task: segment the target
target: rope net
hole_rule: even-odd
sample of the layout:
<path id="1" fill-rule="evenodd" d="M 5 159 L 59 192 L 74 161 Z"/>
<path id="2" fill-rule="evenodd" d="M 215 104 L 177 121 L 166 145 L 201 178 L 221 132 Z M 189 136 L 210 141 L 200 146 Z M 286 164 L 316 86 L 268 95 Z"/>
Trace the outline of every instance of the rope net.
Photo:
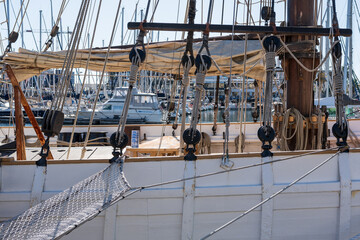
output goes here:
<path id="1" fill-rule="evenodd" d="M 53 239 L 58 238 L 71 231 L 83 223 L 95 217 L 101 212 L 123 198 L 124 194 L 130 190 L 130 186 L 127 181 L 122 171 L 121 163 L 113 162 L 110 166 L 56 195 L 38 204 L 19 215 L 5 222 L 0 225 L 0 239 Z"/>

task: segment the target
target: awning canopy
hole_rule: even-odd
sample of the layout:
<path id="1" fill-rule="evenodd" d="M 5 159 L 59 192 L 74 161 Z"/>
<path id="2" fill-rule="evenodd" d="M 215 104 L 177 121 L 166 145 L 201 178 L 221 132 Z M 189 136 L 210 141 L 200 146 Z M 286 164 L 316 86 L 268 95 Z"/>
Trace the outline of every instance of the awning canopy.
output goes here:
<path id="1" fill-rule="evenodd" d="M 2 62 L 10 65 L 13 69 L 18 81 L 22 81 L 40 73 L 46 70 L 62 68 L 66 55 L 66 51 L 50 52 L 40 53 L 19 48 L 19 52 L 11 52 L 6 55 Z M 179 73 L 179 65 L 182 56 L 185 49 L 186 41 L 175 41 L 173 42 L 163 42 L 150 44 L 146 45 L 146 59 L 141 69 L 163 73 L 170 73 L 175 74 Z M 230 66 L 232 62 L 232 74 L 242 74 L 244 71 L 245 54 L 244 53 L 245 41 L 241 40 L 217 40 L 213 41 L 209 41 L 209 49 L 211 54 L 223 73 L 219 72 L 214 63 L 208 72 L 208 75 L 221 75 L 230 73 Z M 247 47 L 246 66 L 246 70 L 251 69 L 245 76 L 263 81 L 265 80 L 264 52 L 259 41 L 260 40 L 248 40 Z M 132 47 L 126 46 L 124 47 L 113 47 L 111 49 L 106 69 L 107 72 L 124 72 L 130 69 L 129 53 Z M 97 48 L 92 50 L 89 66 L 89 70 L 102 71 L 107 49 L 99 49 Z M 74 66 L 76 68 L 85 68 L 89 53 L 89 49 L 78 50 Z M 196 41 L 193 46 L 195 57 L 202 43 Z M 195 66 L 191 70 L 192 75 L 195 71 Z M 183 69 L 180 69 L 181 74 Z"/>

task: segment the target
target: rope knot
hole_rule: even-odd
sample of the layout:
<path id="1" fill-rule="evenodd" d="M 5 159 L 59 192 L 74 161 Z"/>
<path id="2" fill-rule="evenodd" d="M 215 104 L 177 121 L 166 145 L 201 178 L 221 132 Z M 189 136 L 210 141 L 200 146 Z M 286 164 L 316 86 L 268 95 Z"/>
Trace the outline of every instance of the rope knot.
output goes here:
<path id="1" fill-rule="evenodd" d="M 271 71 L 275 68 L 276 64 L 275 60 L 276 54 L 275 52 L 266 52 L 265 55 L 266 67 L 266 71 Z"/>
<path id="2" fill-rule="evenodd" d="M 139 66 L 137 65 L 132 64 L 130 67 L 130 72 L 129 83 L 132 84 L 136 82 L 137 75 L 139 68 Z"/>

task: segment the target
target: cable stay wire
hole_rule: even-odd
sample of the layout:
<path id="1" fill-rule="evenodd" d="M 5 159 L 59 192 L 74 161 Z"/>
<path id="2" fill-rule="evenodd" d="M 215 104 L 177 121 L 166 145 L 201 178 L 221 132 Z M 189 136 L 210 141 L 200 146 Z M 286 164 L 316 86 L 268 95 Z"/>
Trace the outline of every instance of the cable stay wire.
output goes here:
<path id="1" fill-rule="evenodd" d="M 262 166 L 264 165 L 277 163 L 291 160 L 316 154 L 329 152 L 332 151 L 339 149 L 337 148 L 331 148 L 327 149 L 312 151 L 302 154 L 296 156 L 292 156 L 280 159 L 264 162 L 246 165 L 240 167 L 223 170 L 224 171 L 213 172 L 192 177 L 177 179 L 169 181 L 158 183 L 148 185 L 144 186 L 133 187 L 134 190 L 138 189 L 142 190 L 161 186 L 175 183 L 182 182 L 189 180 L 197 179 L 211 176 L 242 170 L 250 168 Z"/>
<path id="2" fill-rule="evenodd" d="M 234 218 L 228 222 L 211 232 L 205 236 L 200 239 L 204 240 L 212 236 L 216 233 L 220 231 L 242 218 L 256 209 L 285 191 L 306 177 L 327 163 L 334 158 L 334 157 L 339 155 L 340 151 L 337 151 L 336 153 L 329 157 L 319 164 L 298 178 L 283 188 L 276 192 L 270 196 L 246 211 L 237 217 Z"/>

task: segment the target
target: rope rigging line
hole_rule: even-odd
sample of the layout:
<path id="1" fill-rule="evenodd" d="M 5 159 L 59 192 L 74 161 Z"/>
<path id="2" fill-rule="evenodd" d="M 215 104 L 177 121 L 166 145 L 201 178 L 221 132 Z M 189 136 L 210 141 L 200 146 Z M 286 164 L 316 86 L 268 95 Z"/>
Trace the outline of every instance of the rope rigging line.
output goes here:
<path id="1" fill-rule="evenodd" d="M 280 40 L 280 42 L 285 49 L 298 64 L 298 65 L 306 71 L 309 72 L 316 72 L 321 68 L 328 58 L 332 52 L 336 45 L 337 44 L 339 43 L 339 40 L 334 41 L 334 42 L 329 50 L 326 54 L 325 56 L 318 66 L 313 69 L 310 69 L 308 68 L 303 64 L 301 62 L 295 55 L 281 38 L 279 38 Z M 283 49 L 279 49 L 279 53 L 281 50 Z"/>
<path id="2" fill-rule="evenodd" d="M 334 49 L 333 47 L 332 52 L 332 59 L 333 69 L 332 73 L 333 83 L 333 91 L 335 99 L 336 115 L 336 122 L 332 128 L 333 135 L 337 138 L 336 144 L 340 147 L 347 146 L 348 126 L 345 113 L 344 102 L 343 95 L 344 97 L 343 80 L 341 65 L 342 53 L 341 48 L 341 44 L 339 41 L 339 28 L 336 10 L 335 0 L 333 0 L 333 25 L 332 27 L 334 35 L 331 41 L 335 41 Z"/>
<path id="3" fill-rule="evenodd" d="M 224 114 L 225 118 L 225 137 L 223 145 L 223 155 L 221 163 L 221 166 L 225 168 L 232 168 L 234 164 L 230 161 L 229 156 L 229 138 L 230 132 L 229 134 L 230 120 L 230 105 L 229 107 L 230 99 L 230 95 L 232 91 L 231 87 L 232 81 L 232 68 L 233 60 L 232 62 L 233 51 L 234 35 L 234 31 L 238 14 L 238 1 L 234 0 L 233 18 L 232 29 L 231 40 L 230 57 L 231 61 L 230 62 L 230 72 L 228 77 L 228 81 L 225 92 L 225 110 Z"/>
<path id="4" fill-rule="evenodd" d="M 246 211 L 237 217 L 231 220 L 230 221 L 211 232 L 202 238 L 200 240 L 204 240 L 212 236 L 216 233 L 220 231 L 242 218 L 256 209 L 285 191 L 306 177 L 327 163 L 334 158 L 334 157 L 339 155 L 340 151 L 339 151 L 334 154 L 326 159 L 322 162 L 301 176 L 286 186 L 262 201 Z"/>
<path id="5" fill-rule="evenodd" d="M 186 114 L 186 108 L 188 92 L 188 88 L 190 84 L 190 78 L 189 73 L 195 62 L 193 51 L 193 40 L 194 32 L 189 30 L 186 41 L 186 47 L 183 55 L 181 60 L 181 64 L 183 67 L 183 77 L 181 82 L 182 102 L 182 116 L 181 120 L 180 141 L 180 150 L 183 154 L 184 145 L 183 134 L 185 130 Z M 194 24 L 196 13 L 196 0 L 190 0 L 189 4 L 188 17 L 188 24 Z"/>
<path id="6" fill-rule="evenodd" d="M 273 153 L 270 151 L 272 148 L 272 141 L 275 139 L 276 133 L 274 129 L 271 125 L 272 121 L 272 112 L 273 92 L 272 94 L 273 88 L 274 72 L 276 65 L 275 59 L 276 53 L 279 49 L 281 44 L 281 39 L 274 35 L 269 35 L 264 37 L 262 41 L 262 45 L 265 51 L 266 78 L 265 84 L 264 95 L 264 110 L 262 122 L 261 126 L 258 130 L 257 135 L 259 139 L 262 143 L 262 150 L 261 157 L 272 157 Z M 275 19 L 276 15 L 274 11 L 274 4 L 275 6 L 274 0 L 272 2 L 270 13 L 270 24 L 276 32 Z"/>
<path id="7" fill-rule="evenodd" d="M 45 46 L 43 51 L 41 52 L 46 52 L 51 46 L 53 42 L 53 38 L 56 36 L 57 36 L 59 29 L 59 25 L 61 18 L 62 15 L 67 5 L 70 0 L 63 0 L 60 7 L 57 19 L 56 20 L 51 31 L 47 41 L 45 42 Z M 53 22 L 53 19 L 52 20 Z"/>
<path id="8" fill-rule="evenodd" d="M 89 51 L 85 69 L 84 74 L 83 82 L 81 87 L 79 99 L 79 104 L 78 104 L 76 112 L 72 131 L 69 144 L 69 148 L 67 154 L 67 160 L 69 157 L 71 148 L 73 140 L 78 117 L 81 105 L 81 100 L 82 98 L 86 80 L 88 72 L 88 69 L 93 48 L 93 45 L 97 28 L 100 12 L 102 5 L 102 0 L 99 1 L 98 9 L 95 22 Z M 80 158 L 81 160 L 84 156 L 86 151 L 86 146 L 88 142 L 89 137 L 86 137 L 84 145 L 81 152 L 81 156 Z M 89 127 L 88 130 L 87 135 L 89 135 Z M 94 112 L 95 108 L 93 108 Z"/>
<path id="9" fill-rule="evenodd" d="M 67 234 L 84 223 L 94 218 L 109 207 L 133 193 L 130 186 L 125 177 L 122 170 L 124 158 L 119 158 L 106 168 L 69 188 L 36 205 L 17 216 L 0 224 L 0 239 L 58 239 Z"/>
<path id="10" fill-rule="evenodd" d="M 36 162 L 37 166 L 47 166 L 46 158 L 49 152 L 49 146 L 50 138 L 60 133 L 64 120 L 64 113 L 62 112 L 65 102 L 67 95 L 67 91 L 69 87 L 74 66 L 75 60 L 81 37 L 83 31 L 88 10 L 90 5 L 90 1 L 83 0 L 81 4 L 77 18 L 69 47 L 66 53 L 65 60 L 63 64 L 60 80 L 58 83 L 58 88 L 55 94 L 54 99 L 51 104 L 50 108 L 46 111 L 43 117 L 42 126 L 42 131 L 47 138 L 44 145 L 42 146 L 40 156 L 42 157 Z"/>
<path id="11" fill-rule="evenodd" d="M 93 106 L 91 115 L 87 132 L 86 137 L 84 143 L 84 147 L 82 150 L 82 156 L 84 155 L 83 151 L 86 151 L 86 147 L 89 140 L 90 134 L 90 130 L 92 126 L 95 115 L 95 111 L 99 97 L 106 69 L 110 53 L 111 47 L 115 37 L 115 31 L 120 13 L 120 12 L 122 1 L 119 1 L 119 3 L 117 7 L 116 15 L 114 21 L 112 30 L 111 35 L 106 53 L 102 71 L 101 70 L 101 75 L 100 77 L 97 91 Z M 95 34 L 93 34 L 93 38 L 92 41 L 94 41 L 94 38 Z M 94 30 L 95 32 L 95 27 Z M 89 56 L 90 58 L 90 53 Z"/>
<path id="12" fill-rule="evenodd" d="M 243 139 L 241 136 L 246 134 L 246 126 L 247 125 L 243 125 L 244 120 L 244 107 L 245 109 L 245 123 L 246 121 L 246 111 L 247 95 L 248 84 L 247 82 L 248 78 L 244 75 L 242 77 L 243 82 L 242 80 L 241 101 L 241 107 L 240 112 L 238 108 L 238 113 L 240 114 L 240 118 L 239 137 L 239 143 L 237 151 L 239 152 L 243 152 L 243 148 L 242 147 L 244 143 L 243 144 Z M 247 64 L 246 65 L 247 60 L 248 40 L 248 34 L 245 35 L 244 50 L 244 65 L 243 70 L 245 73 Z M 244 132 L 243 130 L 243 126 L 244 126 Z M 239 106 L 240 108 L 240 103 Z"/>
<path id="13" fill-rule="evenodd" d="M 22 12 L 25 1 L 23 0 L 22 0 L 21 5 L 21 6 L 17 15 L 12 31 L 10 33 L 9 31 L 11 30 L 9 29 L 8 30 L 9 33 L 8 39 L 8 44 L 0 58 L 0 60 L 9 52 L 11 51 L 12 43 L 15 43 L 17 40 L 19 35 L 20 27 L 22 26 L 24 18 L 27 12 L 28 6 L 30 2 L 30 0 L 27 1 L 24 11 L 24 13 L 22 13 Z M 19 18 L 21 14 L 23 15 L 22 16 L 19 24 L 18 22 Z M 15 30 L 17 24 L 18 25 L 18 29 L 16 32 Z M 7 18 L 7 22 L 9 23 L 9 21 Z M 5 8 L 5 12 L 6 12 L 6 6 Z M 10 10 L 8 9 L 7 9 L 8 12 Z M 9 25 L 8 26 L 8 27 L 9 28 Z M 5 2 L 4 3 L 5 5 Z"/>
<path id="14" fill-rule="evenodd" d="M 207 26 L 206 30 L 203 33 L 203 37 L 202 44 L 198 52 L 198 54 L 195 60 L 196 70 L 196 77 L 195 94 L 193 106 L 193 111 L 191 117 L 190 128 L 186 129 L 183 133 L 183 137 L 184 141 L 187 145 L 186 149 L 189 153 L 183 158 L 186 160 L 196 160 L 196 156 L 194 154 L 196 150 L 195 145 L 199 143 L 201 139 L 201 134 L 196 128 L 197 124 L 199 120 L 199 111 L 201 103 L 201 97 L 204 90 L 204 86 L 206 74 L 209 69 L 210 69 L 212 61 L 211 60 L 211 55 L 208 47 L 209 35 L 209 26 L 211 22 L 214 0 L 210 0 L 209 4 L 209 8 L 207 22 L 206 24 Z M 207 55 L 200 53 L 205 49 Z"/>
<path id="15" fill-rule="evenodd" d="M 151 2 L 151 0 L 148 0 L 148 3 L 144 17 L 136 42 L 129 54 L 129 59 L 131 63 L 130 70 L 130 75 L 128 80 L 129 86 L 127 92 L 126 97 L 117 129 L 117 131 L 110 136 L 110 142 L 114 149 L 113 154 L 115 159 L 118 156 L 123 154 L 122 151 L 126 146 L 128 142 L 128 137 L 125 133 L 125 128 L 129 107 L 132 95 L 132 91 L 135 84 L 136 86 L 137 76 L 138 72 L 141 65 L 146 58 L 146 52 L 144 42 L 144 38 L 147 32 L 143 29 L 142 24 L 146 22 Z M 120 152 L 115 151 L 119 147 Z M 141 46 L 141 49 L 137 48 Z"/>

